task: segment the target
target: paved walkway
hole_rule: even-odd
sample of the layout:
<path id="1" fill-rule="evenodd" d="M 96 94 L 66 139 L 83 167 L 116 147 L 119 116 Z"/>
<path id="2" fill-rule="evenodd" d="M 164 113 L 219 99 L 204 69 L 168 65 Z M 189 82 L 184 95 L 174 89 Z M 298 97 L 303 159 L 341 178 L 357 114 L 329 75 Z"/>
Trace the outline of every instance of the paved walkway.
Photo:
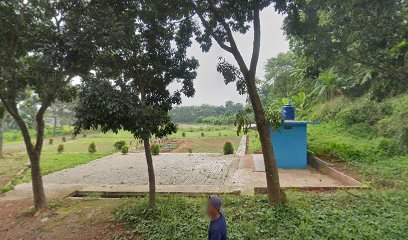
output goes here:
<path id="1" fill-rule="evenodd" d="M 241 191 L 241 193 L 250 195 L 254 194 L 254 188 L 266 188 L 265 172 L 255 172 L 252 155 L 246 155 L 242 156 L 232 155 L 225 156 L 220 154 L 176 154 L 163 154 L 154 157 L 154 162 L 157 190 L 159 192 L 202 193 L 227 192 Z M 117 154 L 105 157 L 80 166 L 44 176 L 44 185 L 48 198 L 63 197 L 77 190 L 88 191 L 121 191 L 144 192 L 148 190 L 147 164 L 143 153 L 134 153 L 127 155 Z M 328 188 L 343 187 L 341 183 L 313 169 L 304 170 L 279 170 L 280 180 L 282 188 Z M 0 200 L 12 200 L 31 197 L 31 183 L 17 185 L 15 190 L 0 196 Z"/>

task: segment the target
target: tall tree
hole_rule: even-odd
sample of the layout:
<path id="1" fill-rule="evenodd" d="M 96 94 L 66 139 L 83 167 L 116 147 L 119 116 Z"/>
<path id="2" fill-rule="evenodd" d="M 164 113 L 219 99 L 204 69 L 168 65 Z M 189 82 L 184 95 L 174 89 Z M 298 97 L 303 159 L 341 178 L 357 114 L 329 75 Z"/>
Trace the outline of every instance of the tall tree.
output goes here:
<path id="1" fill-rule="evenodd" d="M 265 8 L 272 4 L 273 0 L 250 0 L 240 1 L 218 0 L 186 0 L 186 5 L 192 8 L 192 12 L 197 16 L 201 24 L 196 29 L 197 40 L 201 45 L 203 51 L 209 51 L 213 39 L 224 50 L 233 55 L 238 65 L 238 68 L 221 58 L 217 70 L 223 74 L 226 84 L 236 82 L 239 93 L 247 93 L 252 105 L 259 134 L 264 158 L 269 202 L 271 205 L 280 203 L 284 200 L 283 193 L 281 192 L 277 167 L 268 124 L 256 84 L 256 74 L 259 58 L 261 39 L 261 29 L 260 12 Z M 249 31 L 251 23 L 253 26 L 253 44 L 252 55 L 248 65 L 245 61 L 237 44 L 233 32 L 245 34 Z M 275 1 L 278 8 L 287 1 Z"/>
<path id="2" fill-rule="evenodd" d="M 303 70 L 299 63 L 301 62 L 292 52 L 280 53 L 275 57 L 269 58 L 265 66 L 265 77 L 266 81 L 262 82 L 260 89 L 263 96 L 264 104 L 271 104 L 274 99 L 280 98 L 287 97 L 293 94 L 296 89 L 298 90 L 302 83 L 301 79 L 303 78 Z"/>
<path id="3" fill-rule="evenodd" d="M 5 110 L 1 103 L 0 104 L 0 158 L 1 158 L 5 157 L 3 155 L 3 142 L 4 126 Z"/>
<path id="4" fill-rule="evenodd" d="M 85 59 L 80 55 L 86 51 L 78 51 L 78 47 L 70 41 L 79 39 L 70 33 L 68 25 L 65 18 L 66 14 L 59 1 L 47 1 L 43 0 L 31 1 L 0 1 L 0 65 L 1 69 L 0 76 L 0 99 L 6 109 L 16 122 L 23 136 L 26 148 L 30 161 L 34 203 L 35 208 L 43 208 L 46 204 L 46 198 L 44 193 L 40 162 L 44 136 L 44 115 L 48 107 L 58 98 L 70 98 L 71 88 L 69 84 L 76 71 L 87 65 L 87 61 L 79 63 L 77 59 Z M 36 129 L 36 139 L 34 144 L 27 124 L 24 120 L 18 108 L 19 103 L 24 99 L 24 94 L 28 89 L 32 90 L 39 97 L 39 105 L 35 115 Z"/>
<path id="5" fill-rule="evenodd" d="M 92 37 L 93 41 L 98 47 L 95 53 L 93 73 L 84 77 L 84 82 L 76 111 L 77 120 L 76 127 L 76 133 L 83 129 L 95 129 L 99 128 L 104 132 L 110 131 L 117 132 L 121 130 L 131 131 L 135 138 L 143 140 L 148 169 L 150 206 L 154 207 L 156 203 L 155 179 L 153 161 L 150 146 L 150 140 L 153 136 L 162 137 L 176 131 L 176 127 L 171 120 L 168 113 L 174 105 L 180 104 L 182 94 L 189 97 L 194 95 L 193 80 L 196 76 L 197 61 L 186 57 L 186 49 L 191 45 L 192 29 L 189 21 L 185 21 L 185 14 L 176 12 L 166 1 L 133 1 L 125 3 L 121 1 L 101 1 L 93 2 L 84 6 L 87 16 L 81 14 L 83 21 L 83 26 Z M 182 88 L 173 92 L 169 92 L 168 85 L 174 82 L 181 82 Z"/>

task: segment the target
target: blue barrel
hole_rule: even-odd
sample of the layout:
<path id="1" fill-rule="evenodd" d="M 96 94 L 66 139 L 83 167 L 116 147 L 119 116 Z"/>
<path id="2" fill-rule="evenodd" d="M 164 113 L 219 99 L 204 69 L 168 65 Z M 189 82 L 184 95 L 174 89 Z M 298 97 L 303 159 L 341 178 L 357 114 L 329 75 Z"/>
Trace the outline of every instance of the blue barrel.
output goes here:
<path id="1" fill-rule="evenodd" d="M 286 104 L 288 105 L 283 106 L 281 110 L 281 114 L 282 114 L 284 120 L 295 120 L 295 107 L 290 104 Z"/>

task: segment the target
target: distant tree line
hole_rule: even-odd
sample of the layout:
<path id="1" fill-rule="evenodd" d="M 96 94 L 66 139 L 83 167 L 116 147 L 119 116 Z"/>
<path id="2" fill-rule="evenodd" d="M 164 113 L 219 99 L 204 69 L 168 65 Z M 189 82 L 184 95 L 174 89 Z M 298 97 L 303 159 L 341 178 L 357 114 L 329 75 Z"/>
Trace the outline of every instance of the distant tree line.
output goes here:
<path id="1" fill-rule="evenodd" d="M 177 107 L 170 111 L 170 115 L 173 121 L 177 123 L 200 123 L 207 124 L 224 125 L 233 124 L 237 113 L 244 108 L 243 104 L 239 103 L 235 103 L 231 101 L 227 101 L 224 106 L 217 106 L 205 104 L 197 106 L 183 106 Z"/>

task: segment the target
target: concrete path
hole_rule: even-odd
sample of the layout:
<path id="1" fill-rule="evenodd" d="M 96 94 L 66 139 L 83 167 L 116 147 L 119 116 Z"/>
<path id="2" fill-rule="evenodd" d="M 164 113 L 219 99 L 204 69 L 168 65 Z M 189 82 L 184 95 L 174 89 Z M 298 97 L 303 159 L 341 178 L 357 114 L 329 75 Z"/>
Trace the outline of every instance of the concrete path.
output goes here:
<path id="1" fill-rule="evenodd" d="M 266 189 L 265 172 L 256 172 L 252 155 L 239 156 L 235 155 L 224 156 L 220 154 L 176 154 L 162 154 L 153 158 L 156 178 L 157 191 L 165 193 L 201 193 L 234 192 L 239 191 L 243 194 L 253 195 L 256 188 Z M 48 199 L 66 196 L 77 190 L 86 191 L 137 192 L 146 192 L 148 182 L 146 161 L 142 153 L 134 153 L 127 155 L 117 154 L 105 157 L 80 166 L 44 176 L 44 185 Z M 281 188 L 330 188 L 345 187 L 343 184 L 310 168 L 305 170 L 279 170 Z M 31 197 L 31 183 L 17 185 L 15 190 L 0 196 L 0 200 L 13 200 Z"/>

